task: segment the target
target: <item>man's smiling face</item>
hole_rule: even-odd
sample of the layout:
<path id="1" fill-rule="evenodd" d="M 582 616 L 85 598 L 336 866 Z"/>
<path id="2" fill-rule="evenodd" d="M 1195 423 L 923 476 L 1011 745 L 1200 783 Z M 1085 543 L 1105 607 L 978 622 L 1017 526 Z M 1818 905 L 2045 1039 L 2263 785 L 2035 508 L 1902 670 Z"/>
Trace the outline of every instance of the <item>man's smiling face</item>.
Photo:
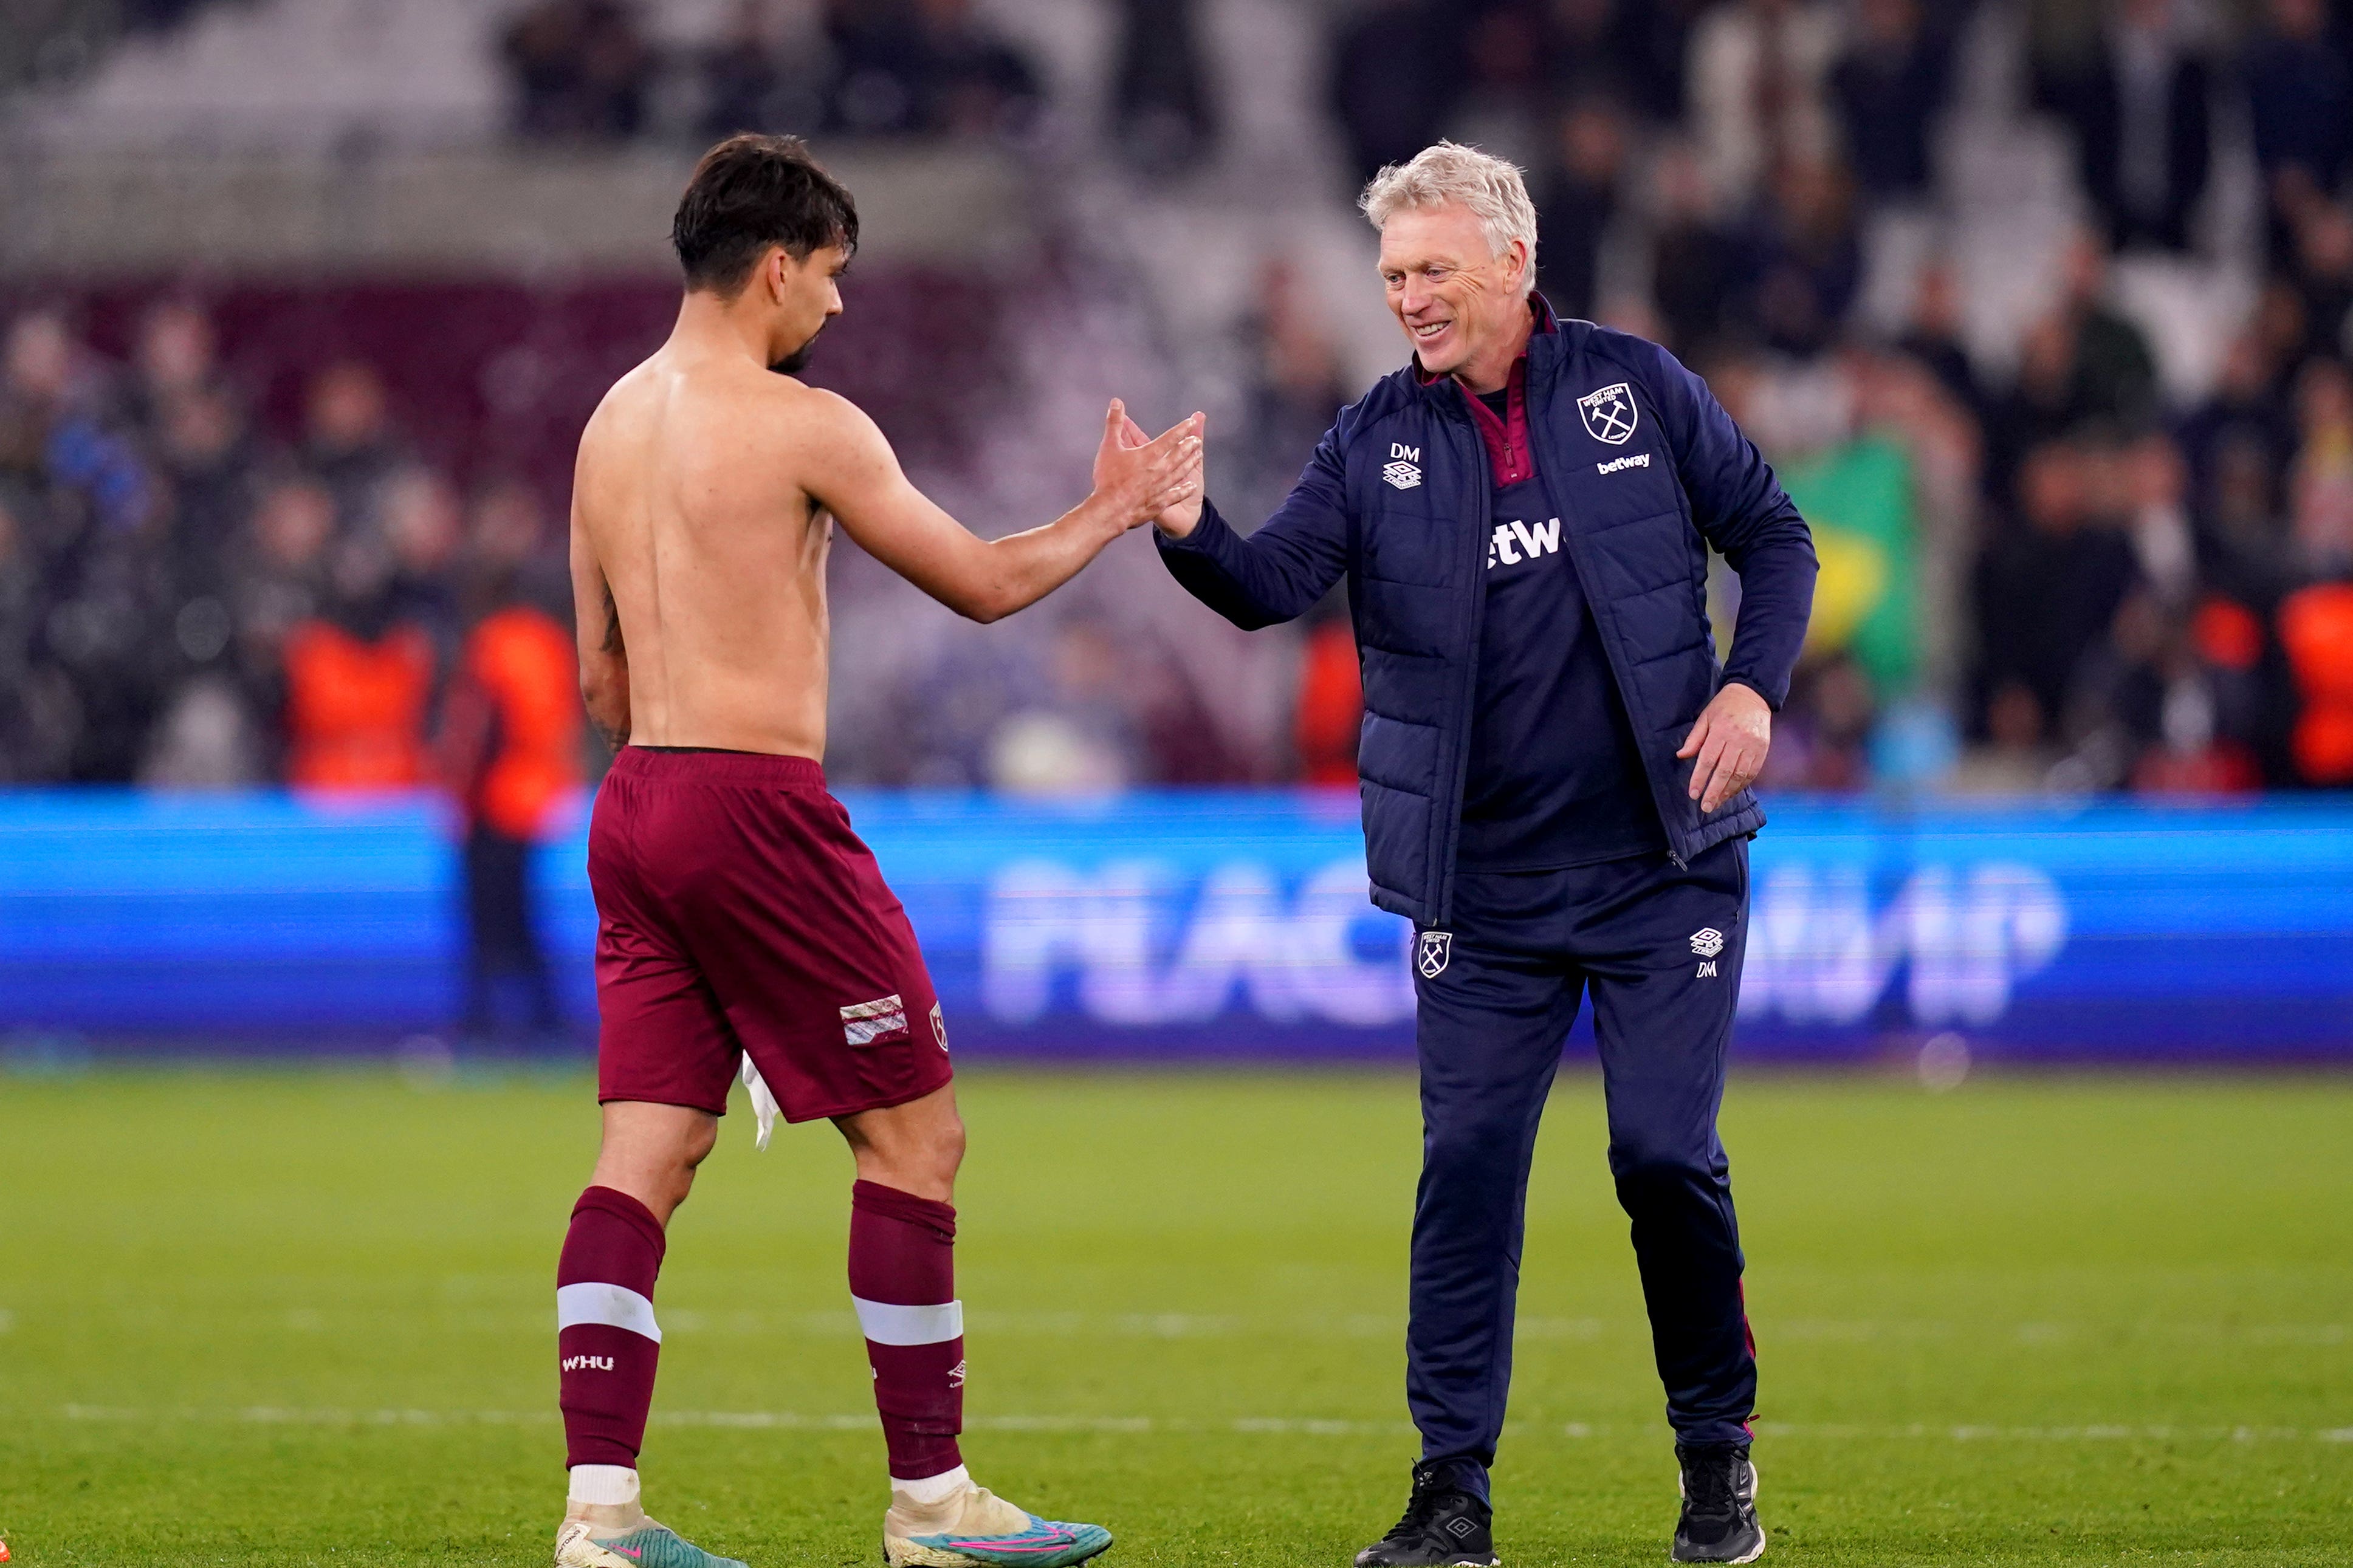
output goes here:
<path id="1" fill-rule="evenodd" d="M 1379 262 L 1388 304 L 1399 321 L 1427 373 L 1442 376 L 1460 371 L 1485 347 L 1512 332 L 1527 310 L 1522 283 L 1528 259 L 1524 244 L 1514 240 L 1501 257 L 1491 252 L 1481 221 L 1459 202 L 1449 201 L 1433 207 L 1406 207 L 1392 214 L 1382 226 Z"/>

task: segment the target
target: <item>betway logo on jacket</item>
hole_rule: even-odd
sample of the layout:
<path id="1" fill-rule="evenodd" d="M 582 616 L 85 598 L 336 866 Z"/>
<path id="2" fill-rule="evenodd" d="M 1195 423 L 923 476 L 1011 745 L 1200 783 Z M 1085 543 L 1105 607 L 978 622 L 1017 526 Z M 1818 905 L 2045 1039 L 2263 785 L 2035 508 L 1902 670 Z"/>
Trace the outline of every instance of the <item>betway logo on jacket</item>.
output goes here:
<path id="1" fill-rule="evenodd" d="M 1555 518 L 1535 525 L 1517 521 L 1498 525 L 1492 533 L 1486 566 L 1491 570 L 1500 564 L 1512 565 L 1559 552 L 1560 519 Z"/>

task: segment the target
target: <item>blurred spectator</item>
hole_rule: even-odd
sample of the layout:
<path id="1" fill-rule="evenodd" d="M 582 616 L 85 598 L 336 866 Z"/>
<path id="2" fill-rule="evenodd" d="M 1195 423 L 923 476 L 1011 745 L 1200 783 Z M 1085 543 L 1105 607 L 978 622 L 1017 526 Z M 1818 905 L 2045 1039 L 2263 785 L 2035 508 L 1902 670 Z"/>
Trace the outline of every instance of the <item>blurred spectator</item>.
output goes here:
<path id="1" fill-rule="evenodd" d="M 1708 358 L 1725 330 L 1728 305 L 1741 259 L 1736 240 L 1715 218 L 1704 172 L 1689 146 L 1671 142 L 1660 150 L 1649 181 L 1657 207 L 1651 216 L 1651 287 L 1667 346 L 1687 362 Z"/>
<path id="2" fill-rule="evenodd" d="M 1047 662 L 1047 680 L 1029 705 L 1008 717 L 989 739 L 988 776 L 997 786 L 1026 795 L 1084 794 L 1120 788 L 1140 777 L 1143 744 L 1134 721 L 1130 679 L 1141 674 L 1144 661 L 1125 658 L 1124 643 L 1106 626 L 1091 619 L 1071 619 L 1057 629 Z"/>
<path id="3" fill-rule="evenodd" d="M 655 67 L 654 55 L 638 28 L 632 7 L 619 0 L 537 0 L 508 25 L 502 48 L 516 92 L 515 124 L 521 133 L 530 137 L 622 139 L 636 135 L 644 125 L 646 100 Z"/>
<path id="4" fill-rule="evenodd" d="M 466 551 L 462 564 L 463 610 L 469 621 L 479 619 L 494 605 L 512 597 L 568 616 L 572 589 L 562 539 L 550 540 L 539 495 L 519 479 L 501 478 L 482 487 L 474 499 L 466 530 Z"/>
<path id="5" fill-rule="evenodd" d="M 1819 0 L 1732 0 L 1704 14 L 1691 36 L 1687 107 L 1717 210 L 1735 213 L 1750 206 L 1766 174 L 1786 159 L 1820 160 L 1835 148 L 1824 96 L 1825 79 L 1839 48 L 1842 29 L 1836 7 Z"/>
<path id="6" fill-rule="evenodd" d="M 829 128 L 871 134 L 1018 135 L 1026 132 L 1043 102 L 1037 74 L 1024 57 L 975 17 L 968 0 L 828 0 L 824 19 L 837 73 L 826 105 Z"/>
<path id="7" fill-rule="evenodd" d="M 700 75 L 703 96 L 702 132 L 712 140 L 747 130 L 770 132 L 806 132 L 820 122 L 824 110 L 821 83 L 816 72 L 793 70 L 787 66 L 786 42 L 774 0 L 739 0 L 724 34 L 700 59 Z"/>
<path id="8" fill-rule="evenodd" d="M 2353 572 L 2353 374 L 2341 361 L 2316 358 L 2306 364 L 2298 381 L 2297 399 L 2300 447 L 2290 477 L 2288 543 L 2296 565 L 2313 575 L 2335 575 Z"/>
<path id="9" fill-rule="evenodd" d="M 105 418 L 105 379 L 59 311 L 34 310 L 13 321 L 0 363 L 0 464 L 58 491 L 73 504 L 58 527 L 77 536 L 84 531 L 118 535 L 137 527 L 146 516 L 153 496 L 138 452 Z M 38 542 L 52 552 L 68 542 L 54 537 Z"/>
<path id="10" fill-rule="evenodd" d="M 49 782 L 66 776 L 80 724 L 79 705 L 69 679 L 44 657 L 37 642 L 45 610 L 42 576 L 17 511 L 23 500 L 13 486 L 0 484 L 0 783 Z"/>
<path id="11" fill-rule="evenodd" d="M 2339 355 L 2353 348 L 2347 341 L 2348 314 L 2353 314 L 2353 215 L 2333 200 L 2309 203 L 2295 223 L 2295 270 L 2292 277 L 2301 308 L 2304 353 Z"/>
<path id="12" fill-rule="evenodd" d="M 2288 395 L 2294 374 L 2307 352 L 2307 317 L 2301 295 L 2288 271 L 2284 253 L 2281 264 L 2283 269 L 2265 279 L 2247 328 L 2261 346 L 2263 361 L 2270 376 L 2273 395 L 2283 399 Z"/>
<path id="13" fill-rule="evenodd" d="M 12 323 L 0 365 L 0 478 L 10 485 L 14 554 L 37 574 L 37 584 L 21 611 L 27 618 L 28 657 L 44 693 L 37 701 L 45 737 L 62 744 L 62 775 L 81 782 L 123 782 L 132 777 L 168 678 L 168 629 L 156 625 L 161 595 L 145 542 L 156 514 L 157 489 L 136 446 L 108 415 L 107 377 L 57 310 L 30 310 Z"/>
<path id="14" fill-rule="evenodd" d="M 128 400 L 145 440 L 150 464 L 163 481 L 155 496 L 157 524 L 165 542 L 158 554 L 172 593 L 184 604 L 210 599 L 206 621 L 220 616 L 228 597 L 228 558 L 252 501 L 250 475 L 257 456 L 244 403 L 220 372 L 213 321 L 200 305 L 172 300 L 152 308 L 142 319 L 134 351 Z"/>
<path id="15" fill-rule="evenodd" d="M 452 570 L 458 555 L 462 526 L 459 500 L 448 481 L 429 468 L 411 468 L 385 481 L 375 509 L 383 541 L 391 556 L 394 571 L 387 590 L 390 617 L 422 630 L 434 644 L 438 662 L 446 664 L 457 652 L 459 607 Z"/>
<path id="16" fill-rule="evenodd" d="M 1006 39 L 976 19 L 970 0 L 919 0 L 928 61 L 928 127 L 955 135 L 1018 137 L 1028 133 L 1044 102 L 1036 68 Z"/>
<path id="17" fill-rule="evenodd" d="M 1268 517 L 1287 493 L 1337 413 L 1355 395 L 1345 381 L 1336 344 L 1314 297 L 1285 258 L 1271 255 L 1261 264 L 1257 291 L 1258 312 L 1245 323 L 1242 352 L 1253 359 L 1247 393 L 1248 419 L 1231 444 L 1231 490 L 1237 517 Z"/>
<path id="18" fill-rule="evenodd" d="M 2018 521 L 1989 546 L 1978 564 L 1977 587 L 1981 657 L 1980 689 L 1991 695 L 2015 684 L 2031 696 L 2039 715 L 2035 731 L 2042 735 L 2062 713 L 2084 656 L 2101 641 L 2137 574 L 2132 549 L 2121 534 L 2094 515 L 2093 459 L 2083 448 L 2064 442 L 2049 442 L 2029 453 L 2019 475 Z"/>
<path id="19" fill-rule="evenodd" d="M 2148 436 L 2116 456 L 2116 481 L 2121 488 L 2126 533 L 2141 577 L 2168 613 L 2178 616 L 2189 605 L 2198 587 L 2196 547 L 2187 509 L 2188 472 L 2179 447 L 2164 436 Z"/>
<path id="20" fill-rule="evenodd" d="M 1630 9 L 1616 0 L 1555 0 L 1540 16 L 1551 90 L 1557 99 L 1568 102 L 1626 92 L 1643 99 L 1643 86 L 1628 82 L 1634 50 L 1630 47 Z M 1682 112 L 1679 93 L 1654 108 L 1645 100 L 1642 109 L 1662 120 L 1672 120 Z"/>
<path id="21" fill-rule="evenodd" d="M 1715 0 L 1616 0 L 1621 13 L 1628 92 L 1639 93 L 1639 106 L 1655 121 L 1681 121 L 1688 111 L 1692 33 L 1699 19 Z"/>
<path id="22" fill-rule="evenodd" d="M 1767 763 L 1767 787 L 1841 792 L 1859 791 L 1869 784 L 1867 744 L 1878 710 L 1873 682 L 1855 659 L 1842 653 L 1804 665 L 1795 679 L 1788 708 L 1791 721 L 1778 727 Z"/>
<path id="23" fill-rule="evenodd" d="M 2115 0 L 2101 45 L 2073 63 L 2045 68 L 2037 84 L 2040 101 L 2073 132 L 2082 184 L 2116 247 L 2145 245 L 2179 252 L 2190 247 L 2189 220 L 2208 184 L 2211 158 L 2211 68 L 2191 43 L 2173 0 Z"/>
<path id="24" fill-rule="evenodd" d="M 1481 9 L 1461 8 L 1457 25 L 1462 27 L 1461 71 L 1447 123 L 1447 134 L 1452 140 L 1484 149 L 1526 169 L 1543 163 L 1554 101 L 1546 78 L 1544 29 L 1533 0 L 1500 0 Z"/>
<path id="25" fill-rule="evenodd" d="M 1570 104 L 1560 116 L 1554 159 L 1533 181 L 1539 221 L 1536 252 L 1540 288 L 1563 316 L 1590 319 L 1596 309 L 1601 250 L 1618 214 L 1620 189 L 1630 149 L 1624 114 L 1613 100 L 1588 96 Z"/>
<path id="26" fill-rule="evenodd" d="M 1949 792 L 1961 795 L 2013 795 L 2033 793 L 2042 789 L 2058 755 L 2047 742 L 2044 710 L 2027 685 L 2012 678 L 1995 689 L 1986 704 L 1983 719 L 1988 744 L 1967 752 L 1944 786 Z"/>
<path id="27" fill-rule="evenodd" d="M 2284 468 L 2294 445 L 2289 422 L 2274 390 L 2274 374 L 2268 348 L 2252 325 L 2234 334 L 2227 346 L 2214 389 L 2207 399 L 2181 421 L 2176 434 L 2189 468 L 2192 512 L 2211 534 L 2228 532 L 2254 517 L 2268 520 L 2272 512 L 2270 475 Z M 2235 491 L 2226 498 L 2223 486 L 2226 453 L 2252 454 L 2260 492 L 2249 506 L 2243 471 L 2232 474 Z M 2226 510 L 2232 513 L 2228 526 L 2221 521 Z"/>
<path id="28" fill-rule="evenodd" d="M 364 361 L 343 360 L 331 363 L 314 375 L 306 390 L 303 461 L 335 497 L 340 526 L 350 530 L 366 522 L 382 484 L 407 462 L 406 447 L 392 421 L 387 393 L 375 368 Z"/>
<path id="29" fill-rule="evenodd" d="M 2249 45 L 2244 72 L 2254 152 L 2270 205 L 2274 256 L 2284 254 L 2283 221 L 2298 217 L 2311 203 L 2338 191 L 2353 148 L 2353 71 L 2340 39 L 2331 28 L 2325 0 L 2268 0 L 2264 27 Z"/>
<path id="30" fill-rule="evenodd" d="M 2053 778 L 2064 787 L 2110 788 L 2123 784 L 2140 793 L 2213 795 L 2242 792 L 2258 786 L 2261 777 L 2251 751 L 2221 732 L 2217 694 L 2182 620 L 2168 613 L 2153 593 L 2137 589 L 2121 603 L 2107 640 L 2091 649 L 2078 675 L 2070 720 L 2078 739 L 2075 753 L 2058 766 Z"/>
<path id="31" fill-rule="evenodd" d="M 2343 787 L 2353 784 L 2353 584 L 2336 582 L 2307 587 L 2290 596 L 2281 606 L 2278 620 L 2280 638 L 2293 673 L 2301 707 L 2295 721 L 2291 746 L 2300 781 L 2312 785 Z"/>
<path id="32" fill-rule="evenodd" d="M 1746 287 L 1736 298 L 1744 319 L 1765 343 L 1788 353 L 1811 355 L 1829 346 L 1841 329 L 1861 285 L 1862 256 L 1846 172 L 1829 157 L 1794 155 L 1783 160 L 1773 175 L 1769 200 L 1756 212 L 1742 247 L 1749 271 Z"/>
<path id="33" fill-rule="evenodd" d="M 1622 101 L 1635 117 L 1654 125 L 1679 121 L 1684 110 L 1684 79 L 1693 18 L 1703 6 L 1694 0 L 1550 0 L 1546 48 L 1556 91 L 1565 101 L 1598 95 Z"/>
<path id="34" fill-rule="evenodd" d="M 1438 139 L 1451 105 L 1460 42 L 1455 31 L 1459 14 L 1438 0 L 1377 0 L 1365 10 L 1350 16 L 1335 39 L 1330 101 L 1343 131 L 1352 165 L 1350 195 L 1383 165 L 1405 162 Z"/>
<path id="35" fill-rule="evenodd" d="M 1951 265 L 1941 258 L 1932 258 L 1917 275 L 1911 319 L 1894 346 L 1927 369 L 1964 410 L 1982 421 L 1988 409 L 1987 395 L 1962 338 L 1961 290 Z"/>
<path id="36" fill-rule="evenodd" d="M 2109 264 L 2107 252 L 2098 234 L 2078 230 L 2064 255 L 2063 309 L 2073 336 L 2073 400 L 2080 416 L 2127 431 L 2142 429 L 2155 417 L 2160 403 L 2156 358 L 2142 331 L 2108 302 Z"/>
<path id="37" fill-rule="evenodd" d="M 333 552 L 330 572 L 331 612 L 296 624 L 283 644 L 288 784 L 332 792 L 417 787 L 427 781 L 425 731 L 438 671 L 432 642 L 422 627 L 395 620 L 395 560 L 379 542 L 362 536 L 344 540 Z"/>
<path id="38" fill-rule="evenodd" d="M 1829 87 L 1843 129 L 1848 159 L 1865 201 L 1872 205 L 1920 201 L 1926 196 L 1933 174 L 1931 133 L 1945 108 L 1950 79 L 1950 41 L 1927 27 L 1919 0 L 1861 0 L 1855 37 L 1831 70 Z"/>
<path id="39" fill-rule="evenodd" d="M 2084 230 L 2068 246 L 2063 266 L 2063 300 L 2052 313 L 2031 325 L 2023 338 L 2017 378 L 2010 394 L 1993 406 L 1988 419 L 1989 486 L 1995 497 L 2006 497 L 2016 465 L 2028 447 L 2051 437 L 2086 434 L 2110 439 L 2140 433 L 2152 426 L 2158 411 L 2158 387 L 2155 358 L 2139 329 L 2106 302 L 2107 260 L 2100 237 Z"/>
<path id="40" fill-rule="evenodd" d="M 157 499 L 160 531 L 165 541 L 162 561 L 174 592 L 184 595 L 205 595 L 227 601 L 228 560 L 253 501 L 251 476 L 258 457 L 241 403 L 227 389 L 206 386 L 177 396 L 163 408 L 159 426 L 151 438 L 152 462 L 162 483 Z"/>
<path id="41" fill-rule="evenodd" d="M 1335 597 L 1312 613 L 1302 653 L 1293 732 L 1299 782 L 1315 786 L 1355 786 L 1358 781 L 1357 758 L 1362 716 L 1361 672 L 1356 638 L 1343 605 Z"/>
<path id="42" fill-rule="evenodd" d="M 2211 449 L 2205 479 L 2200 483 L 2198 519 L 2202 576 L 2211 585 L 2244 602 L 2268 604 L 2276 598 L 2287 580 L 2286 554 L 2277 502 L 2281 461 L 2266 445 L 2243 432 L 2226 433 Z"/>
<path id="43" fill-rule="evenodd" d="M 1211 149 L 1217 127 L 1194 0 L 1123 0 L 1121 37 L 1113 94 L 1115 130 L 1122 151 L 1143 173 L 1163 176 L 1189 168 Z"/>
<path id="44" fill-rule="evenodd" d="M 185 398 L 223 389 L 214 325 L 208 314 L 193 301 L 174 300 L 155 304 L 142 318 L 133 356 L 132 396 L 136 421 L 151 427 L 158 424 L 173 405 Z"/>
<path id="45" fill-rule="evenodd" d="M 296 626 L 317 616 L 326 599 L 325 561 L 334 529 L 334 500 L 322 484 L 303 477 L 289 474 L 267 486 L 255 510 L 237 574 L 239 600 L 235 612 L 247 663 L 263 689 L 273 689 L 280 670 L 284 643 Z"/>
<path id="46" fill-rule="evenodd" d="M 236 687 L 227 678 L 206 675 L 184 686 L 158 724 L 138 775 L 140 784 L 168 789 L 216 789 L 247 787 L 265 782 L 264 749 L 251 713 Z"/>
<path id="47" fill-rule="evenodd" d="M 519 989 L 528 1028 L 543 1037 L 555 1033 L 561 1020 L 538 928 L 532 874 L 534 850 L 578 785 L 583 728 L 571 629 L 532 600 L 526 574 L 539 547 L 536 512 L 525 512 L 525 498 L 511 489 L 488 495 L 477 508 L 468 552 L 480 616 L 466 636 L 445 706 L 439 749 L 442 772 L 457 797 L 464 830 L 462 865 L 469 952 L 462 1028 L 475 1038 L 499 1035 L 508 1012 L 499 1005 L 501 988 Z"/>

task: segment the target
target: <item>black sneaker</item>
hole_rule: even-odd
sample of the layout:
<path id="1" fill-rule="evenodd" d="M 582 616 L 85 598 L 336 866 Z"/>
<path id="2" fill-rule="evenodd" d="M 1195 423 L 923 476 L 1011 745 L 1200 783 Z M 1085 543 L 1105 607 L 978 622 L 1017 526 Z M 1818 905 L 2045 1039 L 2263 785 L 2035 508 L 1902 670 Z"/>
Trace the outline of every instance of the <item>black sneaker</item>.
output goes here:
<path id="1" fill-rule="evenodd" d="M 1746 1447 L 1727 1445 L 1688 1447 L 1678 1445 L 1683 1503 L 1670 1557 L 1676 1563 L 1750 1563 L 1762 1555 L 1767 1543 L 1754 1508 L 1758 1479 Z"/>
<path id="2" fill-rule="evenodd" d="M 1496 1568 L 1491 1532 L 1492 1510 L 1488 1503 L 1459 1486 L 1453 1466 L 1415 1465 L 1411 1496 L 1402 1519 L 1381 1541 L 1361 1551 L 1355 1559 L 1356 1568 Z"/>

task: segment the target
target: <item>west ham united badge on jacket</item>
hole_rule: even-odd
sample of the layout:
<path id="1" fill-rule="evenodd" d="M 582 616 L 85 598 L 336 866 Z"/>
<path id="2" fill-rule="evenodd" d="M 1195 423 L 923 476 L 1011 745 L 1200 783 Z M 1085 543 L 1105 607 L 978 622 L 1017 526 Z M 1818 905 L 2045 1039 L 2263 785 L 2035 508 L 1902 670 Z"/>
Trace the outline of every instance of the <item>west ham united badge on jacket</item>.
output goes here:
<path id="1" fill-rule="evenodd" d="M 1640 417 L 1629 384 L 1623 382 L 1602 387 L 1577 399 L 1577 406 L 1588 433 L 1605 444 L 1622 445 L 1635 433 Z"/>

